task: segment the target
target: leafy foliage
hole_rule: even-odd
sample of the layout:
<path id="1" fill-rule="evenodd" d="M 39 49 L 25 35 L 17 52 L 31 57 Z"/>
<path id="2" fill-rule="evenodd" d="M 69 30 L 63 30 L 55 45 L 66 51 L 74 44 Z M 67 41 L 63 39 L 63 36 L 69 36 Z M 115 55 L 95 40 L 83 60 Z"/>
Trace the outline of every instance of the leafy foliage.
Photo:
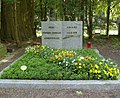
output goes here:
<path id="1" fill-rule="evenodd" d="M 67 80 L 65 79 L 71 80 L 75 79 L 76 80 L 93 80 L 91 79 L 111 80 L 118 79 L 119 77 L 119 69 L 117 69 L 117 64 L 115 63 L 110 59 L 105 60 L 104 58 L 99 56 L 94 50 L 90 49 L 73 50 L 59 49 L 53 49 L 49 47 L 45 46 L 35 46 L 31 47 L 26 48 L 26 52 L 23 57 L 14 64 L 12 65 L 10 69 L 4 71 L 2 75 L 1 73 L 1 78 L 14 79 L 31 79 L 54 80 Z M 21 70 L 21 66 L 25 66 L 28 68 L 25 70 Z"/>

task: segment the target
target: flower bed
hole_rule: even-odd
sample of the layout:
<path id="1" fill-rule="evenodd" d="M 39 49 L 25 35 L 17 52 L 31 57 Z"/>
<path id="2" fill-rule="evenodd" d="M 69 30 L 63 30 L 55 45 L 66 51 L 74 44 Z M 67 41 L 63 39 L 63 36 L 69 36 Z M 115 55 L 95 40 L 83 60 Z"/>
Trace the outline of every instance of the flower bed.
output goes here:
<path id="1" fill-rule="evenodd" d="M 34 46 L 26 48 L 25 54 L 23 55 L 21 59 L 14 63 L 9 69 L 4 71 L 1 75 L 0 78 L 5 79 L 28 79 L 47 80 L 114 80 L 119 78 L 119 69 L 117 69 L 117 64 L 110 59 L 104 59 L 104 58 L 99 56 L 94 50 L 90 49 L 69 50 L 61 49 L 53 49 L 49 47 L 45 46 L 40 46 L 36 45 L 38 46 Z"/>

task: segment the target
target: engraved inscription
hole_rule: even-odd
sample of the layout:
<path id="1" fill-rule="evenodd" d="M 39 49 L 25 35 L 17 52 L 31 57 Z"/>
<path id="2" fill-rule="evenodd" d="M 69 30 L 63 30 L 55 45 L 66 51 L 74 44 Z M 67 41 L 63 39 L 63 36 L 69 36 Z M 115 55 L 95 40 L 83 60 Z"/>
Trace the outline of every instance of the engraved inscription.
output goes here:
<path id="1" fill-rule="evenodd" d="M 43 34 L 51 34 L 51 32 L 43 32 Z"/>
<path id="2" fill-rule="evenodd" d="M 77 34 L 77 32 L 67 32 L 67 34 Z"/>
<path id="3" fill-rule="evenodd" d="M 67 26 L 67 28 L 77 28 L 77 26 Z"/>
<path id="4" fill-rule="evenodd" d="M 47 28 L 52 28 L 53 30 L 54 26 L 50 26 Z"/>
<path id="5" fill-rule="evenodd" d="M 61 32 L 43 32 L 43 34 L 61 34 Z"/>
<path id="6" fill-rule="evenodd" d="M 65 39 L 73 37 L 80 37 L 82 35 L 75 35 L 77 36 L 73 35 L 67 35 L 62 39 Z"/>
<path id="7" fill-rule="evenodd" d="M 59 37 L 46 37 L 43 39 L 59 39 Z"/>
<path id="8" fill-rule="evenodd" d="M 52 32 L 52 34 L 61 34 L 61 32 Z"/>

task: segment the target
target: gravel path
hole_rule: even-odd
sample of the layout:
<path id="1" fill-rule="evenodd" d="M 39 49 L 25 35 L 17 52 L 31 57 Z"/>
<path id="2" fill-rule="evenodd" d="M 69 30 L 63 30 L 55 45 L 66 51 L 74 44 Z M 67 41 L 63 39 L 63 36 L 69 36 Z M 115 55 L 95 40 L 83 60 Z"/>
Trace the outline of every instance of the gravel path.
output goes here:
<path id="1" fill-rule="evenodd" d="M 14 61 L 20 57 L 20 56 L 24 54 L 24 49 L 22 48 L 20 49 L 19 49 L 16 51 L 10 54 L 7 54 L 6 57 L 2 58 L 0 61 L 0 71 L 1 71 Z"/>

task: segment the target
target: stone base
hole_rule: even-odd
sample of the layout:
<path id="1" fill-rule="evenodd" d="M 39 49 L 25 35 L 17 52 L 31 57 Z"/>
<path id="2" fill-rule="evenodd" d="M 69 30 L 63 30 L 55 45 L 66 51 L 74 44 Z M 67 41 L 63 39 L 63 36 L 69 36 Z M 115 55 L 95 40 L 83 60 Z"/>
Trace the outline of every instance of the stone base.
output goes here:
<path id="1" fill-rule="evenodd" d="M 105 80 L 107 81 L 99 80 L 76 80 L 78 81 L 73 80 L 73 81 L 68 80 L 62 81 L 64 80 L 2 80 L 1 78 L 0 83 L 0 98 L 120 98 L 120 80 Z"/>
<path id="2" fill-rule="evenodd" d="M 6 47 L 2 44 L 0 42 L 0 58 L 2 58 L 7 52 L 7 51 Z"/>

